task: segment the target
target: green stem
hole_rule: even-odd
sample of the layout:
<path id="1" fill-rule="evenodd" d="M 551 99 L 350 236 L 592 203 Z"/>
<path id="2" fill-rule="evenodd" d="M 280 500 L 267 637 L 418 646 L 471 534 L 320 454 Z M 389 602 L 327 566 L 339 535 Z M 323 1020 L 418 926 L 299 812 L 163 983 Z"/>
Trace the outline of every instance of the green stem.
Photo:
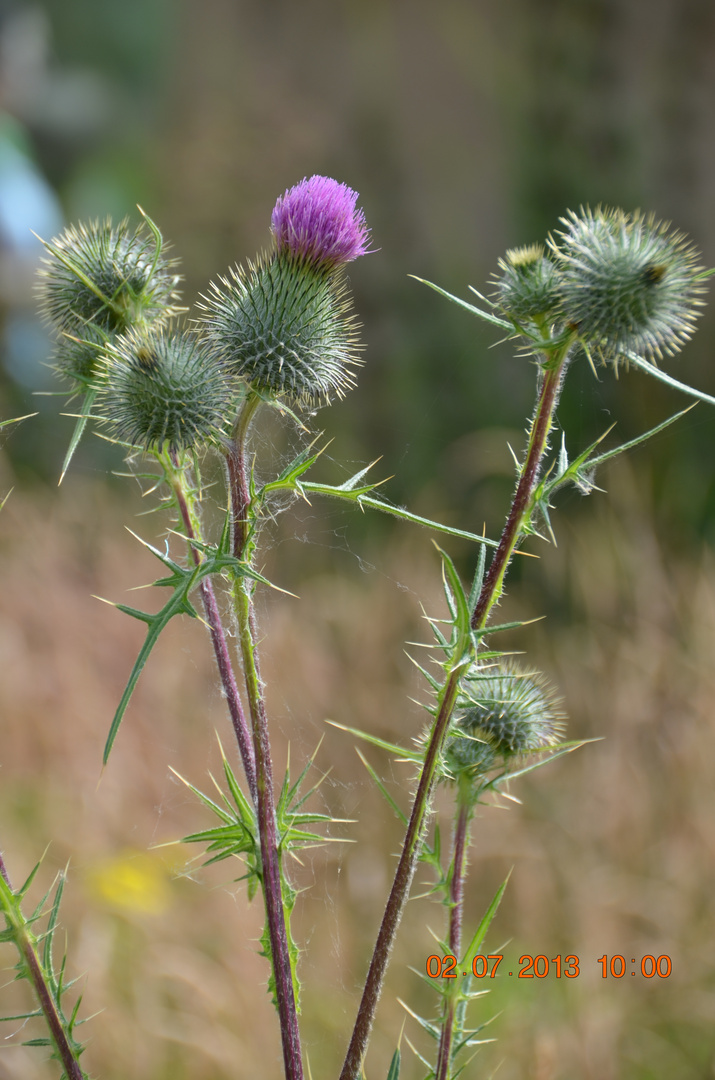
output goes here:
<path id="1" fill-rule="evenodd" d="M 87 1080 L 79 1065 L 76 1053 L 72 1046 L 49 986 L 49 980 L 36 952 L 34 938 L 27 928 L 27 923 L 19 908 L 18 899 L 13 892 L 4 862 L 0 855 L 0 893 L 3 911 L 17 949 L 21 956 L 27 977 L 33 987 L 58 1056 L 62 1064 L 67 1080 Z"/>
<path id="2" fill-rule="evenodd" d="M 267 716 L 256 648 L 257 633 L 252 584 L 242 577 L 234 583 L 233 594 L 247 697 L 252 726 L 257 788 L 256 809 L 260 839 L 262 870 L 261 879 L 270 945 L 270 959 L 273 969 L 276 1001 L 280 1023 L 286 1080 L 303 1080 L 302 1056 L 283 894 L 273 784 L 273 774 Z M 227 455 L 233 526 L 233 552 L 236 558 L 247 561 L 252 555 L 252 534 L 250 476 L 247 459 L 247 438 L 249 427 L 260 401 L 256 394 L 251 394 L 247 399 L 234 431 L 234 441 Z"/>
<path id="3" fill-rule="evenodd" d="M 238 559 L 247 559 L 250 555 L 250 544 L 251 534 L 249 514 L 251 499 L 249 472 L 247 457 L 247 437 L 249 428 L 261 400 L 259 396 L 251 392 L 245 401 L 234 430 L 232 442 L 227 450 L 227 464 L 232 510 L 233 532 L 233 554 Z"/>
<path id="4" fill-rule="evenodd" d="M 464 798 L 460 788 L 457 798 L 457 819 L 455 825 L 454 848 L 450 886 L 450 909 L 448 942 L 450 954 L 459 961 L 461 957 L 463 912 L 464 908 L 464 890 L 469 823 L 472 810 L 472 803 L 468 798 Z M 445 998 L 441 1034 L 434 1080 L 449 1080 L 457 998 L 456 992 L 448 992 Z"/>
<path id="5" fill-rule="evenodd" d="M 199 588 L 218 668 L 247 782 L 255 805 L 257 798 L 256 767 L 251 733 L 243 711 L 224 630 L 213 586 L 209 577 L 201 581 Z M 185 487 L 185 473 L 181 470 L 176 455 L 172 455 L 170 481 L 177 503 L 194 564 L 198 566 L 202 558 L 200 551 L 192 544 L 193 540 L 201 539 L 198 520 L 193 503 L 188 496 Z"/>
<path id="6" fill-rule="evenodd" d="M 361 1070 L 391 950 L 417 862 L 423 829 L 430 806 L 436 766 L 456 701 L 462 669 L 461 662 L 447 672 L 437 714 L 431 731 L 402 851 L 373 953 L 351 1039 L 339 1080 L 358 1080 Z M 541 381 L 525 459 L 502 537 L 474 608 L 471 623 L 472 629 L 483 629 L 493 605 L 501 593 L 505 574 L 516 545 L 533 510 L 533 497 L 571 346 L 571 341 L 565 343 L 543 363 Z"/>

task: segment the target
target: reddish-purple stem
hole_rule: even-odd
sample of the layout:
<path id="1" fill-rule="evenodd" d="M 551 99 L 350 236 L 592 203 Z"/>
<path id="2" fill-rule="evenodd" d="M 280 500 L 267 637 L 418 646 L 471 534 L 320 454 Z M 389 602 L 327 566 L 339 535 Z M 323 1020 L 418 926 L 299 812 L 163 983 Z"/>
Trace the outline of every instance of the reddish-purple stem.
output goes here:
<path id="1" fill-rule="evenodd" d="M 451 718 L 459 686 L 460 672 L 453 668 L 444 687 L 442 702 L 431 732 L 403 848 L 373 953 L 351 1039 L 339 1080 L 357 1080 L 362 1067 L 391 949 L 408 894 L 419 853 L 420 840 L 430 802 L 437 759 Z M 493 605 L 499 594 L 504 575 L 531 503 L 568 355 L 568 346 L 562 349 L 557 361 L 544 368 L 526 460 L 499 546 L 485 578 L 471 618 L 471 629 L 483 629 Z"/>
<path id="2" fill-rule="evenodd" d="M 250 587 L 244 579 L 236 582 L 234 593 L 237 604 L 244 675 L 252 723 L 257 783 L 256 805 L 262 860 L 262 881 L 275 985 L 275 993 L 281 1031 L 286 1080 L 303 1080 L 302 1055 L 281 882 L 280 857 L 274 799 L 272 765 L 267 716 L 255 643 L 257 639 L 255 612 Z M 246 559 L 248 555 L 250 494 L 248 464 L 246 458 L 246 434 L 258 401 L 249 399 L 244 406 L 244 413 L 237 426 L 235 441 L 227 453 L 227 465 L 231 498 L 233 529 L 233 554 L 238 559 Z"/>
<path id="3" fill-rule="evenodd" d="M 501 590 L 501 585 L 531 502 L 545 448 L 554 410 L 562 379 L 563 365 L 545 370 L 530 438 L 527 456 L 500 541 L 489 568 L 471 618 L 472 630 L 482 629 L 485 625 L 490 611 Z"/>
<path id="4" fill-rule="evenodd" d="M 209 578 L 204 578 L 201 582 L 199 588 L 220 676 L 231 717 L 233 727 L 251 796 L 255 804 L 257 798 L 256 770 L 254 751 L 250 730 L 244 714 L 213 586 Z M 188 542 L 196 539 L 186 498 L 181 486 L 177 484 L 174 489 Z M 195 565 L 199 565 L 201 558 L 199 550 L 191 544 L 192 555 Z"/>
<path id="5" fill-rule="evenodd" d="M 417 862 L 440 747 L 452 713 L 459 685 L 459 671 L 453 670 L 444 689 L 442 701 L 427 748 L 421 774 L 403 847 L 366 978 L 364 989 L 353 1032 L 339 1080 L 355 1080 L 359 1076 L 394 939 L 402 915 Z"/>

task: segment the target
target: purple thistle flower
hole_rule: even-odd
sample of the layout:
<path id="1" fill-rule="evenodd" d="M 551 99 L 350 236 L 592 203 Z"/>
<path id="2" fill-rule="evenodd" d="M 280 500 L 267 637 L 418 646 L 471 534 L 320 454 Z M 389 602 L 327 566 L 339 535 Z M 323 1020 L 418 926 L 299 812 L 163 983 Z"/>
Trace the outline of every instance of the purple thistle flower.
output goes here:
<path id="1" fill-rule="evenodd" d="M 356 209 L 357 193 L 347 186 L 327 177 L 315 175 L 289 189 L 278 199 L 272 214 L 272 229 L 279 255 L 285 253 L 317 265 L 333 268 L 351 261 L 368 252 L 369 232 L 362 210 Z"/>

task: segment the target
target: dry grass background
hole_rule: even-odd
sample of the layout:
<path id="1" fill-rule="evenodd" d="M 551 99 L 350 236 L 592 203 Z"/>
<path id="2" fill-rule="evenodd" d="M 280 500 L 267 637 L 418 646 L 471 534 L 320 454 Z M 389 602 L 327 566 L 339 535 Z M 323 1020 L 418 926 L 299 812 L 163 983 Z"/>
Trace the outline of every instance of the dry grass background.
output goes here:
<path id="1" fill-rule="evenodd" d="M 610 1080 L 647 1077 L 680 1080 L 715 1076 L 715 945 L 712 898 L 715 887 L 715 729 L 713 723 L 715 631 L 715 563 L 710 552 L 684 565 L 663 553 L 635 475 L 623 465 L 604 478 L 610 497 L 595 496 L 588 510 L 557 515 L 558 550 L 543 545 L 502 607 L 506 616 L 536 617 L 541 588 L 570 599 L 572 614 L 523 629 L 508 645 L 527 652 L 563 690 L 572 738 L 603 738 L 530 777 L 514 789 L 524 804 L 505 811 L 485 808 L 474 828 L 468 918 L 474 926 L 499 883 L 515 867 L 488 944 L 514 965 L 521 954 L 579 954 L 582 974 L 576 980 L 497 978 L 475 1010 L 475 1021 L 499 1014 L 489 1031 L 498 1041 L 484 1049 L 464 1075 L 514 1080 Z M 142 675 L 109 764 L 100 779 L 101 752 L 113 711 L 143 635 L 142 627 L 93 596 L 149 607 L 159 597 L 126 591 L 157 576 L 157 565 L 122 526 L 155 540 L 163 524 L 156 517 L 135 520 L 141 504 L 71 476 L 59 491 L 13 492 L 0 518 L 0 717 L 0 841 L 12 879 L 19 884 L 50 843 L 34 896 L 70 861 L 63 913 L 72 975 L 79 975 L 88 1015 L 86 1069 L 104 1080 L 214 1080 L 281 1075 L 276 1025 L 265 990 L 266 966 L 258 955 L 259 904 L 248 905 L 232 863 L 187 875 L 185 849 L 159 846 L 209 822 L 170 767 L 206 791 L 221 765 L 215 730 L 229 748 L 229 732 L 204 629 L 186 620 L 169 628 Z M 337 1074 L 399 841 L 399 828 L 355 756 L 355 739 L 324 724 L 326 717 L 405 743 L 422 728 L 423 713 L 407 699 L 422 692 L 402 644 L 425 634 L 418 601 L 437 614 L 442 602 L 437 560 L 428 534 L 400 527 L 361 563 L 343 542 L 344 557 L 294 583 L 283 576 L 291 561 L 286 514 L 267 571 L 301 598 L 274 595 L 266 600 L 264 662 L 279 773 L 289 753 L 296 772 L 324 735 L 316 766 L 331 770 L 315 800 L 353 823 L 333 832 L 356 843 L 333 843 L 308 855 L 294 877 L 306 891 L 297 904 L 296 936 L 306 943 L 304 1013 L 306 1049 L 315 1079 Z M 405 1019 L 398 996 L 429 1015 L 435 995 L 414 975 L 434 947 L 426 927 L 441 930 L 441 911 L 429 899 L 415 899 L 403 922 L 368 1064 L 368 1077 L 382 1077 Z M 40 1080 L 58 1073 L 39 1051 L 15 1045 L 30 1033 L 15 1024 L 0 1056 L 0 1080 Z M 604 954 L 671 956 L 670 979 L 601 979 L 596 959 Z M 21 1011 L 25 986 L 12 984 L 13 955 L 3 946 L 2 1014 Z M 367 748 L 371 763 L 386 772 L 396 797 L 407 807 L 410 771 Z M 333 525 L 316 516 L 300 526 L 310 543 L 322 543 Z M 415 1022 L 407 1017 L 404 1035 L 425 1046 Z M 405 1079 L 423 1075 L 407 1050 Z"/>

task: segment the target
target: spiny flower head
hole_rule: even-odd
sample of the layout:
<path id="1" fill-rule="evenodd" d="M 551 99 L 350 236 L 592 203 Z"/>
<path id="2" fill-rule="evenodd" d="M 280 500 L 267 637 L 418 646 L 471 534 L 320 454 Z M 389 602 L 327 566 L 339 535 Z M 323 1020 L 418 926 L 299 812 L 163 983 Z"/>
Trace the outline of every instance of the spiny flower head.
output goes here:
<path id="1" fill-rule="evenodd" d="M 562 312 L 566 323 L 576 329 L 584 346 L 612 363 L 631 351 L 651 359 L 676 353 L 692 334 L 703 291 L 697 254 L 688 240 L 680 233 L 669 231 L 670 226 L 640 212 L 630 214 L 618 209 L 598 208 L 593 211 L 586 207 L 578 214 L 571 212 L 562 221 L 566 227 L 550 244 L 560 272 L 560 289 Z"/>
<path id="2" fill-rule="evenodd" d="M 559 273 L 552 260 L 546 257 L 543 246 L 538 244 L 507 251 L 505 258 L 498 261 L 502 274 L 495 280 L 497 304 L 502 311 L 517 322 L 544 317 L 553 316 L 559 308 L 560 298 L 558 289 Z"/>
<path id="3" fill-rule="evenodd" d="M 277 252 L 326 268 L 334 268 L 347 263 L 368 252 L 369 234 L 363 211 L 356 208 L 358 194 L 346 185 L 327 177 L 315 175 L 288 189 L 278 200 L 272 214 L 272 229 Z"/>
<path id="4" fill-rule="evenodd" d="M 455 777 L 465 772 L 476 777 L 482 776 L 500 760 L 506 763 L 509 759 L 554 745 L 560 737 L 563 729 L 563 711 L 553 689 L 539 672 L 521 670 L 511 662 L 493 666 L 473 667 L 463 681 L 450 736 L 445 746 L 445 759 L 448 770 Z"/>
<path id="5" fill-rule="evenodd" d="M 367 252 L 368 232 L 362 212 L 354 209 L 358 194 L 336 181 L 315 176 L 288 190 L 273 210 L 274 251 L 243 267 L 235 267 L 211 286 L 203 310 L 206 336 L 220 362 L 257 392 L 312 407 L 327 402 L 335 392 L 339 397 L 354 384 L 353 368 L 358 365 L 357 325 L 351 312 L 343 264 Z"/>
<path id="6" fill-rule="evenodd" d="M 253 389 L 300 404 L 317 405 L 327 401 L 333 392 L 341 396 L 354 384 L 353 368 L 358 364 L 357 323 L 349 313 L 348 293 L 342 280 L 330 280 L 307 265 L 294 260 L 268 257 L 246 267 L 231 268 L 229 278 L 221 278 L 219 284 L 213 283 L 204 308 L 207 337 L 221 362 L 235 375 L 246 380 Z"/>
<path id="7" fill-rule="evenodd" d="M 173 271 L 174 264 L 162 257 L 160 233 L 142 226 L 132 232 L 126 219 L 116 226 L 109 220 L 68 227 L 60 236 L 44 244 L 49 255 L 44 258 L 38 287 L 41 311 L 57 330 L 79 335 L 88 323 L 108 332 L 122 332 L 134 324 L 165 321 L 178 310 L 173 305 L 178 296 L 175 291 L 179 278 Z"/>
<path id="8" fill-rule="evenodd" d="M 226 420 L 231 414 L 235 391 L 225 370 L 217 364 L 196 334 L 181 328 L 152 330 L 142 328 L 130 330 L 107 347 L 104 359 L 104 375 L 98 413 L 114 425 L 117 438 L 145 449 L 183 451 L 220 441 Z"/>

